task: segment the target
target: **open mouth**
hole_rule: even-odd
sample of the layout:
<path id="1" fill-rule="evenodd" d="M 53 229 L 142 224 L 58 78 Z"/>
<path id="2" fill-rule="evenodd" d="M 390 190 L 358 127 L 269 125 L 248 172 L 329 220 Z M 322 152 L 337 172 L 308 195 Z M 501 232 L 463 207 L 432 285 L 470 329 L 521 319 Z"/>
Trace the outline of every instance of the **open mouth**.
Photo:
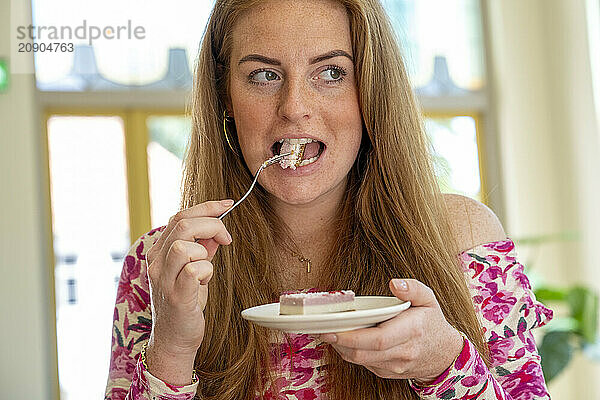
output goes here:
<path id="1" fill-rule="evenodd" d="M 280 161 L 281 168 L 291 168 L 295 170 L 296 168 L 308 165 L 318 160 L 325 148 L 325 144 L 323 142 L 313 139 L 307 138 L 291 139 L 285 138 L 274 143 L 271 148 L 273 155 L 276 155 L 284 153 L 292 153 Z"/>

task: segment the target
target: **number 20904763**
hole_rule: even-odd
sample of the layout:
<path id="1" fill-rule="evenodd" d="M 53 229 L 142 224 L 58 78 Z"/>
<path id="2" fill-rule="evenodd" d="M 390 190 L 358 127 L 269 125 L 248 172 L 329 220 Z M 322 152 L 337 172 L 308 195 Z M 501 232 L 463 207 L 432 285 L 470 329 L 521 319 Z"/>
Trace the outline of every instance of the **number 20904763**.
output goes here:
<path id="1" fill-rule="evenodd" d="M 39 43 L 21 42 L 18 45 L 18 52 L 74 52 L 74 47 L 73 43 L 63 43 L 55 42 L 47 43 L 43 42 Z"/>

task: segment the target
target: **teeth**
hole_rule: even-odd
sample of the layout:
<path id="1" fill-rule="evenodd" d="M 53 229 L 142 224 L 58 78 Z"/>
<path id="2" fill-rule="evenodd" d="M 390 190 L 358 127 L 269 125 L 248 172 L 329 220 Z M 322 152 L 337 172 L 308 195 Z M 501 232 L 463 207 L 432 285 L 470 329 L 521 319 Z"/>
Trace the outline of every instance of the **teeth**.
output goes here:
<path id="1" fill-rule="evenodd" d="M 316 142 L 317 141 L 309 138 L 299 138 L 301 139 L 293 138 L 286 138 L 284 139 L 279 140 L 279 143 L 283 143 L 286 142 L 293 145 L 296 144 L 307 144 L 312 142 Z"/>
<path id="2" fill-rule="evenodd" d="M 305 160 L 304 160 L 301 162 L 300 162 L 299 166 L 304 166 L 312 163 L 316 161 L 319 157 L 320 156 L 315 156 L 315 157 Z"/>

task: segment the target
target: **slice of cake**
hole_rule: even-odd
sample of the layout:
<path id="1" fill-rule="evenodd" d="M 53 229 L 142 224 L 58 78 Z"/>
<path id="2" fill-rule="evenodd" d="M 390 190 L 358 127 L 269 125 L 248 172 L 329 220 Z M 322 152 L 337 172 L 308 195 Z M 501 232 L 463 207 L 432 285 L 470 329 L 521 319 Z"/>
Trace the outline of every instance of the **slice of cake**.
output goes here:
<path id="1" fill-rule="evenodd" d="M 307 293 L 294 293 L 282 294 L 280 297 L 280 314 L 290 315 L 297 314 L 311 314 L 330 313 L 354 310 L 354 292 L 350 290 L 344 290 L 340 291 L 317 292 Z"/>
<path id="2" fill-rule="evenodd" d="M 302 160 L 305 147 L 307 143 L 301 143 L 299 139 L 295 139 L 293 143 L 290 141 L 284 141 L 280 151 L 280 154 L 291 152 L 290 155 L 280 160 L 280 165 L 283 169 L 290 168 L 294 170 L 299 166 Z"/>

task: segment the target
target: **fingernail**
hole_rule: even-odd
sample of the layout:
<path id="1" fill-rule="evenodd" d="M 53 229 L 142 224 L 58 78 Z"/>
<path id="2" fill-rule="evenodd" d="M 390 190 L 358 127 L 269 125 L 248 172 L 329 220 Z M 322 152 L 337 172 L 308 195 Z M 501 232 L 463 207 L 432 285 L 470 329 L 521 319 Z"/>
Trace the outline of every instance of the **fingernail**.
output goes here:
<path id="1" fill-rule="evenodd" d="M 220 202 L 222 206 L 229 207 L 233 205 L 234 204 L 234 200 L 230 199 L 226 199 L 228 200 L 223 200 Z"/>
<path id="2" fill-rule="evenodd" d="M 337 341 L 337 335 L 333 334 L 322 334 L 321 336 L 320 334 L 320 339 L 325 342 L 332 343 L 338 342 Z"/>
<path id="3" fill-rule="evenodd" d="M 230 233 L 228 231 L 227 234 L 230 242 L 232 242 L 232 237 Z"/>
<path id="4" fill-rule="evenodd" d="M 402 291 L 407 291 L 408 289 L 408 285 L 406 281 L 401 279 L 392 279 L 392 283 L 397 290 Z"/>

